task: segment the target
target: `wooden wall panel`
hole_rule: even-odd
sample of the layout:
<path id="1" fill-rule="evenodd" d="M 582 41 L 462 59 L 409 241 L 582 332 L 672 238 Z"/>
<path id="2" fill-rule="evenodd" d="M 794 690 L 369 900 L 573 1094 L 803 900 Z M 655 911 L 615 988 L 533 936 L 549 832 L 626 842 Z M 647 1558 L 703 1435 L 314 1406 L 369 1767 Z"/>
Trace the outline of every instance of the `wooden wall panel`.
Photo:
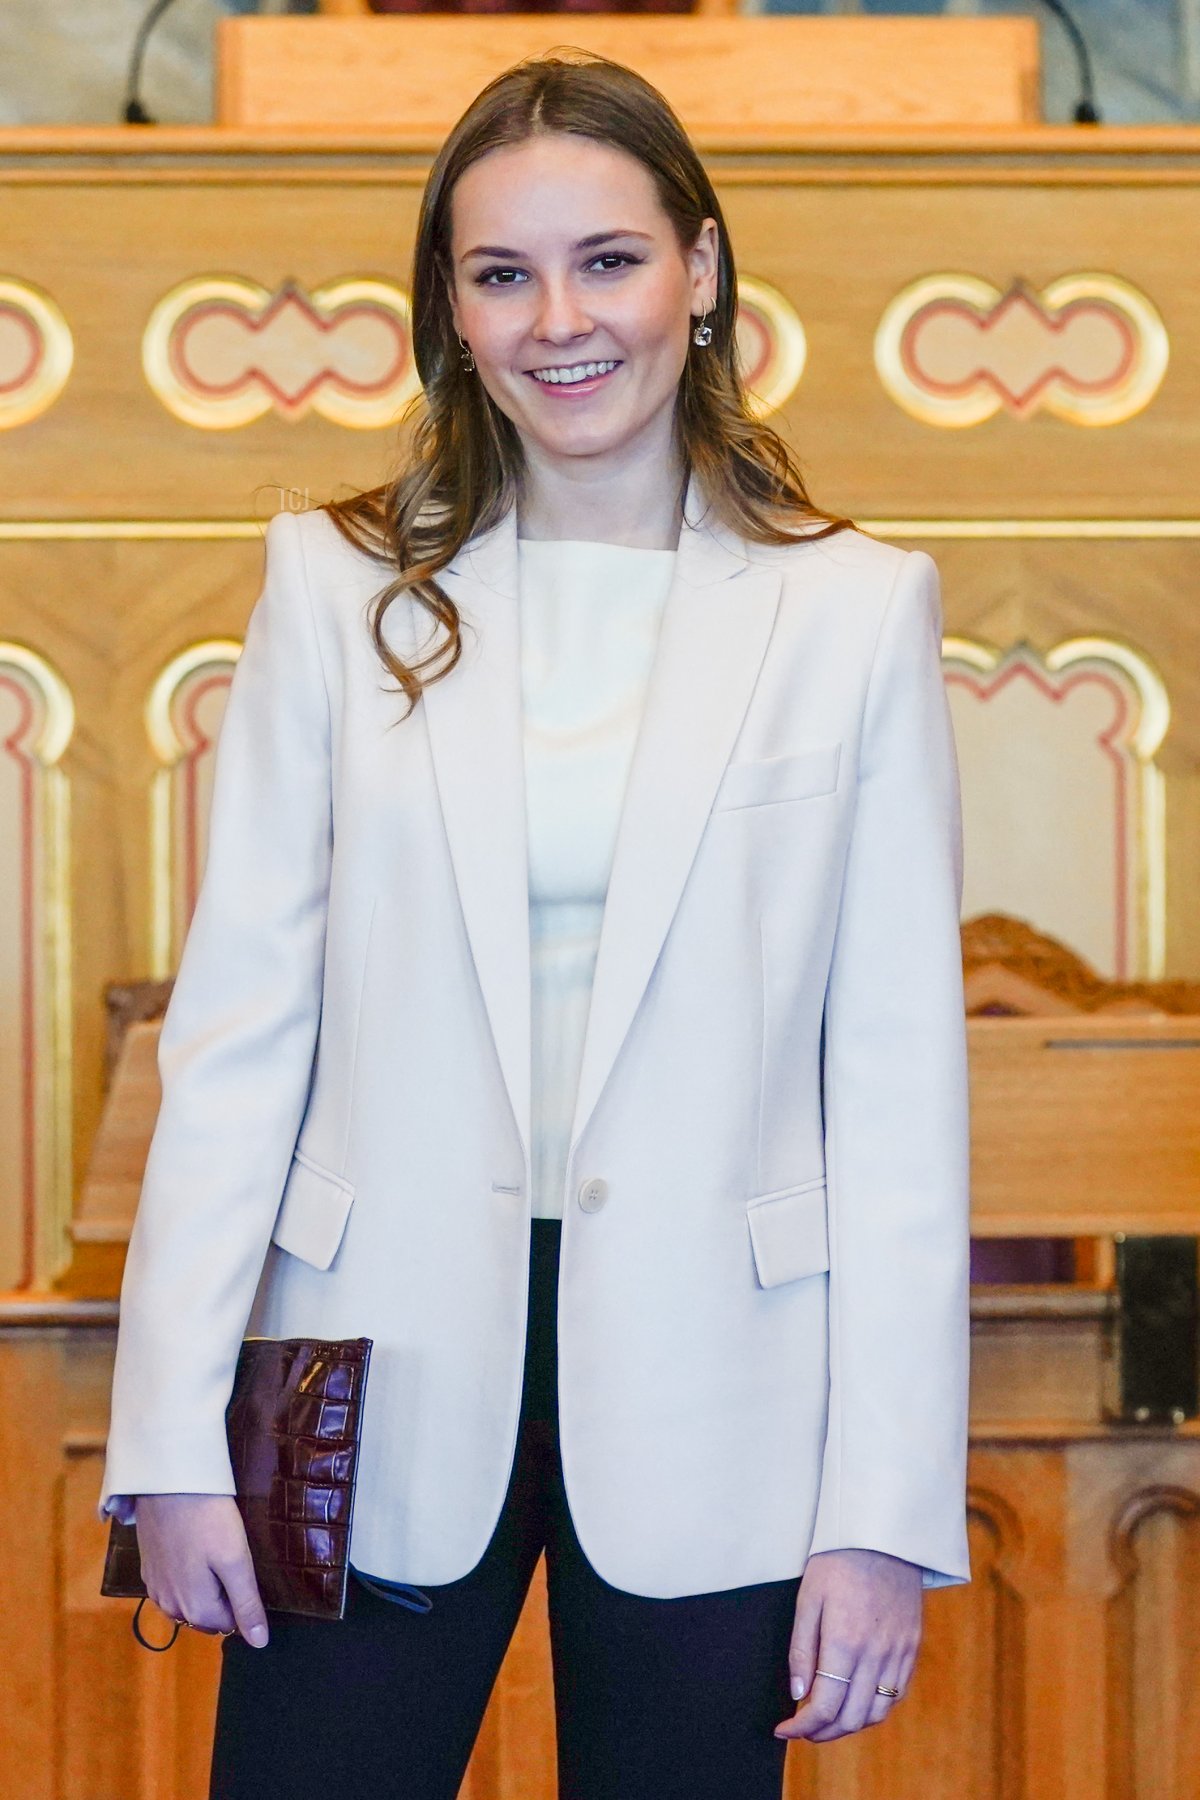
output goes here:
<path id="1" fill-rule="evenodd" d="M 151 974 L 150 792 L 155 765 L 145 727 L 144 704 L 158 672 L 179 648 L 210 635 L 241 637 L 259 585 L 263 556 L 256 539 L 191 543 L 0 541 L 0 638 L 21 638 L 39 649 L 59 671 L 74 698 L 77 725 L 61 764 L 71 792 L 72 847 L 73 1025 L 76 1076 L 73 1123 L 75 1192 L 82 1180 L 102 1101 L 105 1034 L 103 995 L 107 983 Z"/>
<path id="2" fill-rule="evenodd" d="M 987 1360 L 975 1391 L 970 1479 L 973 1583 L 928 1596 L 926 1636 L 913 1689 L 886 1726 L 836 1744 L 788 1750 L 787 1800 L 1192 1800 L 1200 1750 L 1200 1651 L 1194 1626 L 1200 1590 L 1200 1429 L 1194 1421 L 1177 1430 L 1107 1426 L 1098 1419 L 1042 1417 L 1048 1390 L 1029 1358 L 1007 1367 Z M 102 1601 L 96 1593 L 106 1531 L 94 1517 L 113 1342 L 112 1329 L 72 1323 L 72 1303 L 60 1307 L 57 1328 L 22 1325 L 11 1302 L 0 1318 L 0 1384 L 11 1401 L 0 1415 L 0 1501 L 9 1520 L 0 1641 L 8 1683 L 0 1720 L 0 1768 L 19 1770 L 19 1800 L 205 1800 L 219 1652 L 213 1640 L 185 1631 L 170 1654 L 155 1658 L 137 1647 L 128 1629 L 132 1603 Z M 553 1800 L 554 1726 L 543 1564 L 538 1570 L 477 1742 L 461 1800 Z M 1055 1362 L 1062 1323 L 1046 1308 L 1036 1329 L 1019 1301 L 994 1294 L 977 1300 L 976 1340 L 1000 1330 L 1009 1303 L 1024 1334 L 1037 1329 L 1043 1362 Z M 1105 1321 L 1097 1310 L 1090 1341 L 1095 1364 L 1104 1357 Z M 1080 1394 L 1100 1392 L 1096 1370 L 1071 1380 Z M 1008 1417 L 995 1417 L 997 1391 L 1008 1385 Z"/>
<path id="3" fill-rule="evenodd" d="M 1110 1604 L 1108 1768 L 1112 1800 L 1137 1800 L 1148 1794 L 1167 1800 L 1189 1800 L 1195 1792 L 1200 1760 L 1200 1641 L 1195 1626 L 1200 1604 L 1200 1509 L 1195 1492 L 1184 1486 L 1164 1485 L 1140 1490 L 1114 1524 L 1112 1542 L 1119 1582 Z"/>
<path id="4" fill-rule="evenodd" d="M 943 586 L 947 632 L 1004 647 L 1025 639 L 1041 653 L 1070 638 L 1093 635 L 1133 646 L 1153 665 L 1167 690 L 1171 711 L 1170 726 L 1154 759 L 1164 778 L 1166 884 L 1164 976 L 1186 976 L 1200 968 L 1200 908 L 1183 898 L 1200 892 L 1200 614 L 1194 600 L 1200 589 L 1200 534 L 1157 537 L 1128 535 L 1111 537 L 1008 535 L 957 537 L 922 532 L 918 525 L 902 539 L 907 546 L 927 550 L 938 562 Z M 1151 483 L 1140 483 L 1129 499 L 1142 504 L 1156 496 Z"/>
<path id="5" fill-rule="evenodd" d="M 781 419 L 801 451 L 819 499 L 857 514 L 898 518 L 1194 518 L 1200 422 L 1200 274 L 1186 247 L 1200 235 L 1200 156 L 1133 157 L 1083 156 L 1080 146 L 1107 143 L 1108 135 L 1063 133 L 1044 157 L 956 152 L 952 140 L 914 140 L 909 152 L 857 158 L 824 153 L 709 159 L 742 271 L 775 285 L 798 312 L 808 339 L 808 366 Z M 18 165 L 0 136 L 3 265 L 51 293 L 75 333 L 75 365 L 62 397 L 41 417 L 0 437 L 0 517 L 252 515 L 277 483 L 323 496 L 333 487 L 376 480 L 390 453 L 389 432 L 350 432 L 314 415 L 297 424 L 270 417 L 237 431 L 200 433 L 168 415 L 147 387 L 140 365 L 140 335 L 155 303 L 180 281 L 206 273 L 240 274 L 274 286 L 289 276 L 310 287 L 346 274 L 372 274 L 405 286 L 425 161 L 412 155 L 289 154 L 240 159 L 230 148 L 210 156 L 69 166 L 63 157 Z M 935 429 L 908 416 L 887 394 L 874 367 L 873 340 L 886 306 L 908 283 L 935 272 L 968 271 L 1003 287 L 1019 276 L 1037 288 L 1068 272 L 1107 270 L 1140 288 L 1168 320 L 1171 362 L 1160 393 L 1125 424 L 1088 430 L 1041 412 L 1023 421 L 1004 413 L 968 430 Z"/>

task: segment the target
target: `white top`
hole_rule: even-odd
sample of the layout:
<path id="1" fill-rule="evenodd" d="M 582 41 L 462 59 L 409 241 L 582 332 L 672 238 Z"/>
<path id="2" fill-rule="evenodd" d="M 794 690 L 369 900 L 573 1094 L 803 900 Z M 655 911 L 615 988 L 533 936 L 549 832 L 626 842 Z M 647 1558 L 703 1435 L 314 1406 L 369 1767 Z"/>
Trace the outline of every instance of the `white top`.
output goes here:
<path id="1" fill-rule="evenodd" d="M 596 955 L 619 815 L 676 552 L 565 539 L 518 541 L 522 685 L 527 806 L 532 980 L 532 1209 L 534 1217 L 562 1217 L 569 1143 Z"/>

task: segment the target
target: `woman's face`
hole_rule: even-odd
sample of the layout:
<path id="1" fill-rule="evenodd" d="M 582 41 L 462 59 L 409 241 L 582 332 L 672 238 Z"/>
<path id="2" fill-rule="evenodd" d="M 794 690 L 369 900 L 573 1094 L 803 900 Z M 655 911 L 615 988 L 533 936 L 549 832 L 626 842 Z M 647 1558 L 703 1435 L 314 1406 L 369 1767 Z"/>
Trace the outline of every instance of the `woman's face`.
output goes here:
<path id="1" fill-rule="evenodd" d="M 646 168 L 635 158 L 589 138 L 555 133 L 492 151 L 471 166 L 456 184 L 451 202 L 452 308 L 455 327 L 474 355 L 477 379 L 520 434 L 532 462 L 581 457 L 619 460 L 669 440 L 675 401 L 692 331 L 702 311 L 715 301 L 718 261 L 717 225 L 708 217 L 693 250 L 683 253 Z"/>

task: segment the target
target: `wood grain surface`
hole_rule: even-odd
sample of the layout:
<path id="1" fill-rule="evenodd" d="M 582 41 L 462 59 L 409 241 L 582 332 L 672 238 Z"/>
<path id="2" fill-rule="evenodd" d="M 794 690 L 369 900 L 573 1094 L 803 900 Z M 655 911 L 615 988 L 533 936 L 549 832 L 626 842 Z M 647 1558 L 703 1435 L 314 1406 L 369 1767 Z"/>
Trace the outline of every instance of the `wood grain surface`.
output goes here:
<path id="1" fill-rule="evenodd" d="M 1038 118 L 1039 37 L 1036 21 L 1025 17 L 873 17 L 608 15 L 575 13 L 569 16 L 495 15 L 481 28 L 477 19 L 432 15 L 319 18 L 223 18 L 218 23 L 217 118 L 223 125 L 273 127 L 297 124 L 374 129 L 403 121 L 445 132 L 486 83 L 522 58 L 568 44 L 632 66 L 663 91 L 690 130 L 762 129 L 774 123 L 1013 125 Z"/>

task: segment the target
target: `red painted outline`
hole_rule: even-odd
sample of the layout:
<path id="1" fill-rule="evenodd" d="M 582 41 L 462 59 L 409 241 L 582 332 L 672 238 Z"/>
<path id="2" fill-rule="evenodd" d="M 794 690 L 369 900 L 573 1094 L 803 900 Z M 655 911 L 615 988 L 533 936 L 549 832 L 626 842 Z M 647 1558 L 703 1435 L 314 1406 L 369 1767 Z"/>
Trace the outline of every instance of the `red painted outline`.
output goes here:
<path id="1" fill-rule="evenodd" d="M 945 671 L 946 683 L 959 685 L 986 704 L 1019 676 L 1031 681 L 1041 694 L 1060 706 L 1074 689 L 1089 683 L 1101 685 L 1116 702 L 1117 715 L 1112 724 L 1095 741 L 1112 766 L 1115 782 L 1115 813 L 1117 828 L 1113 861 L 1117 879 L 1114 910 L 1116 922 L 1115 980 L 1128 979 L 1128 893 L 1129 889 L 1128 840 L 1129 799 L 1128 792 L 1129 763 L 1114 742 L 1125 728 L 1130 713 L 1128 695 L 1119 682 L 1097 670 L 1081 669 L 1052 682 L 1034 666 L 1019 657 L 1005 664 L 994 677 L 957 668 Z"/>
<path id="2" fill-rule="evenodd" d="M 200 724 L 197 715 L 200 704 L 214 687 L 223 686 L 227 692 L 232 682 L 233 667 L 229 666 L 221 672 L 195 679 L 187 677 L 181 696 L 177 689 L 172 708 L 177 704 L 183 730 L 176 733 L 183 739 L 186 732 L 190 740 L 176 767 L 182 786 L 180 806 L 184 840 L 184 897 L 187 910 L 185 924 L 194 910 L 200 880 L 198 846 L 199 805 L 197 796 L 199 760 L 215 749 L 217 739 L 209 736 Z"/>
<path id="3" fill-rule="evenodd" d="M 268 393 L 274 406 L 284 413 L 302 412 L 314 393 L 328 382 L 342 392 L 369 397 L 384 395 L 399 382 L 410 358 L 410 344 L 401 320 L 386 307 L 368 300 L 350 301 L 338 306 L 330 318 L 323 318 L 303 291 L 294 282 L 285 282 L 256 317 L 245 306 L 229 300 L 203 300 L 183 314 L 170 333 L 166 354 L 173 374 L 179 384 L 201 399 L 218 400 L 236 396 L 256 383 Z M 187 365 L 187 338 L 194 326 L 224 312 L 254 338 L 267 330 L 282 311 L 295 304 L 319 332 L 327 336 L 336 333 L 355 312 L 381 317 L 398 341 L 395 362 L 384 378 L 371 383 L 354 382 L 326 364 L 290 396 L 263 371 L 252 364 L 245 372 L 226 384 L 215 384 L 197 376 Z"/>
<path id="4" fill-rule="evenodd" d="M 24 328 L 30 340 L 30 359 L 28 367 L 16 380 L 7 382 L 0 381 L 0 395 L 11 396 L 35 381 L 45 361 L 47 348 L 44 335 L 36 323 L 23 308 L 11 301 L 0 301 L 0 313 L 11 315 L 18 325 Z"/>
<path id="5" fill-rule="evenodd" d="M 945 295 L 923 305 L 908 320 L 901 335 L 898 352 L 904 373 L 913 386 L 936 397 L 962 398 L 982 383 L 990 387 L 1010 410 L 1021 414 L 1031 411 L 1050 384 L 1057 379 L 1072 394 L 1101 396 L 1121 388 L 1136 360 L 1140 340 L 1129 318 L 1114 304 L 1094 296 L 1067 302 L 1063 307 L 1050 312 L 1024 285 L 1017 283 L 985 314 L 964 300 Z M 986 338 L 1010 311 L 1021 305 L 1033 311 L 1044 330 L 1060 338 L 1077 313 L 1097 310 L 1112 318 L 1127 348 L 1115 373 L 1091 384 L 1074 376 L 1059 364 L 1054 362 L 1020 394 L 1013 393 L 993 371 L 982 365 L 958 383 L 943 382 L 921 371 L 916 340 L 920 330 L 934 318 L 957 312 Z"/>
<path id="6" fill-rule="evenodd" d="M 751 330 L 757 333 L 762 343 L 763 351 L 754 367 L 742 369 L 742 379 L 745 386 L 753 388 L 774 372 L 778 359 L 778 345 L 776 333 L 766 312 L 750 302 L 738 304 L 738 323 L 746 319 Z"/>

